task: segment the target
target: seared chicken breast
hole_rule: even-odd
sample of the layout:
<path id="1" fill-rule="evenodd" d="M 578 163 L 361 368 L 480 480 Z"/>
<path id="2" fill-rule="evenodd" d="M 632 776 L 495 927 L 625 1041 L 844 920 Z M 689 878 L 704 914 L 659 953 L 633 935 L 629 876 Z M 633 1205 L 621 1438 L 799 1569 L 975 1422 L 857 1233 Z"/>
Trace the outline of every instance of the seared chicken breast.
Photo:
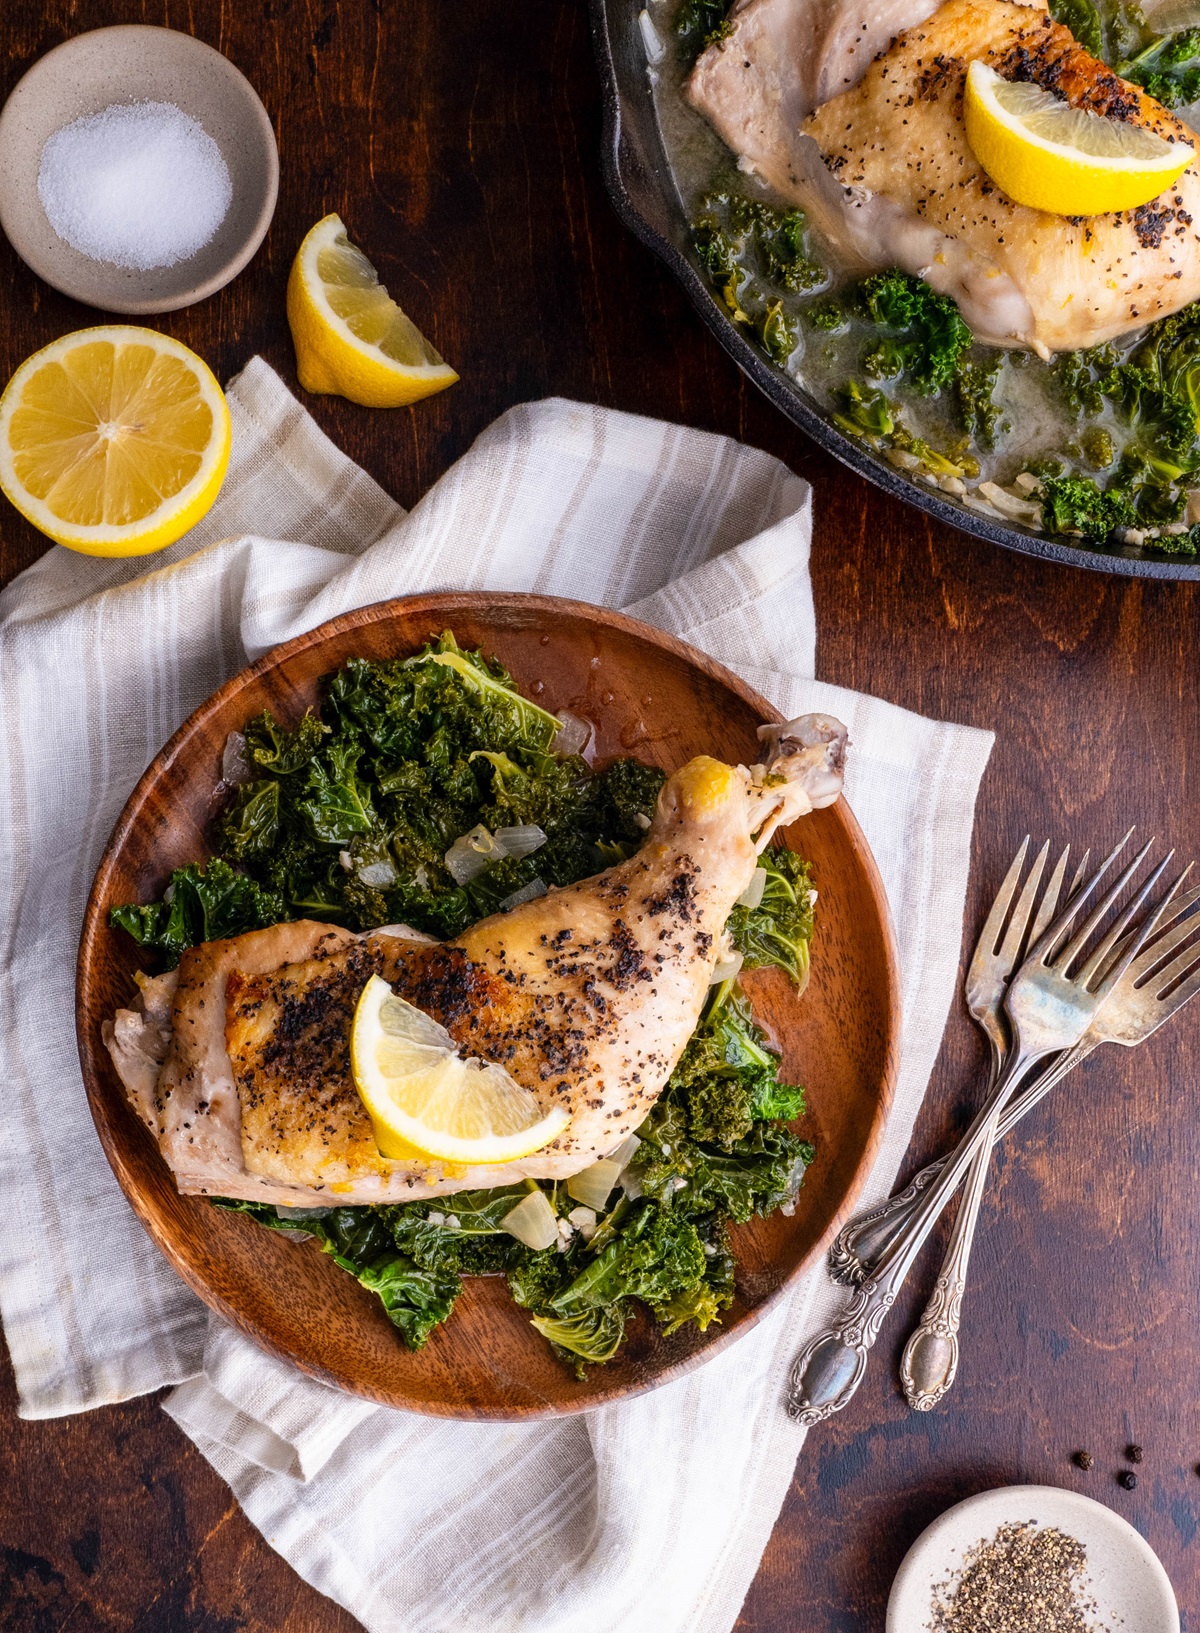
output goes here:
<path id="1" fill-rule="evenodd" d="M 117 1015 L 105 1033 L 115 1063 L 182 1190 L 303 1206 L 317 1202 L 406 1200 L 530 1178 L 565 1178 L 615 1148 L 642 1120 L 662 1090 L 700 1016 L 730 912 L 750 881 L 760 851 L 779 826 L 838 797 L 846 731 L 827 717 L 809 716 L 778 733 L 769 769 L 734 767 L 706 757 L 691 761 L 665 783 L 647 839 L 633 857 L 598 875 L 486 919 L 446 944 L 435 944 L 399 929 L 359 936 L 306 921 L 192 948 L 181 959 L 171 1010 L 170 1039 L 147 1114 L 145 1062 L 161 1044 L 163 998 Z M 564 1104 L 572 1119 L 559 1139 L 526 1159 L 491 1168 L 448 1171 L 434 1161 L 394 1161 L 381 1156 L 349 1070 L 349 1034 L 356 1001 L 372 973 L 447 1027 L 464 1054 L 499 1062 L 545 1106 Z"/>
<path id="2" fill-rule="evenodd" d="M 740 30 L 707 50 L 693 72 L 688 94 L 747 163 L 783 196 L 807 208 L 843 266 L 852 272 L 899 266 L 955 298 L 975 335 L 996 345 L 1028 347 L 1042 354 L 1091 346 L 1127 333 L 1200 297 L 1200 175 L 1194 165 L 1159 199 L 1132 211 L 1075 220 L 1014 204 L 988 179 L 966 141 L 962 96 L 968 65 L 980 59 L 1005 78 L 1034 82 L 1063 96 L 1073 107 L 1145 126 L 1168 141 L 1194 145 L 1195 135 L 1151 98 L 1092 57 L 1042 9 L 1001 0 L 950 0 L 931 14 L 916 0 L 914 22 L 866 65 L 857 53 L 843 78 L 853 82 L 821 103 L 793 128 L 788 121 L 808 99 L 804 92 L 763 94 L 781 73 L 778 59 L 747 49 L 739 59 L 744 105 L 756 112 L 744 130 L 730 116 L 739 67 L 731 55 Z M 826 70 L 815 89 L 816 97 L 837 78 Z M 760 0 L 764 6 L 796 5 L 799 0 Z M 796 68 L 795 85 L 809 79 Z"/>

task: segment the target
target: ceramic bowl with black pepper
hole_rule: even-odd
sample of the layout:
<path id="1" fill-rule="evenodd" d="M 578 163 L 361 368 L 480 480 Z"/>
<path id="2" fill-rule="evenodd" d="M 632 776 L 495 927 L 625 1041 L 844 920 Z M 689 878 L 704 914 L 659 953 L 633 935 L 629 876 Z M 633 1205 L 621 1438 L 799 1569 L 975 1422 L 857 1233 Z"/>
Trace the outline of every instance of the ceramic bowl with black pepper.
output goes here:
<path id="1" fill-rule="evenodd" d="M 1125 1519 L 1102 1504 L 1074 1492 L 1049 1486 L 1013 1485 L 981 1493 L 947 1510 L 921 1534 L 901 1563 L 888 1602 L 886 1633 L 1179 1633 L 1180 1621 L 1174 1593 L 1162 1564 L 1143 1537 Z"/>
<path id="2" fill-rule="evenodd" d="M 139 314 L 174 311 L 212 294 L 244 268 L 263 240 L 275 207 L 280 169 L 271 121 L 251 84 L 223 55 L 186 33 L 147 25 L 120 25 L 82 34 L 49 51 L 23 75 L 0 113 L 0 225 L 20 257 L 46 282 L 78 300 L 112 313 Z"/>

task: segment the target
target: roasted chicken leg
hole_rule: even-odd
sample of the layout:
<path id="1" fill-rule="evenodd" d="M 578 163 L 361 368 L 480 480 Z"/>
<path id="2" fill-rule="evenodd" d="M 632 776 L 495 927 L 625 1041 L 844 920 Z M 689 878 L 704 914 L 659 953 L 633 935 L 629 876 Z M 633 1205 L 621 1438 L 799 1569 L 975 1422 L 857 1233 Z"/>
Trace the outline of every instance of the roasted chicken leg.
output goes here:
<path id="1" fill-rule="evenodd" d="M 723 928 L 775 829 L 838 798 L 847 733 L 829 717 L 807 716 L 785 728 L 769 730 L 769 763 L 749 770 L 702 756 L 688 763 L 665 783 L 647 839 L 633 857 L 602 873 L 482 921 L 451 942 L 435 945 L 402 930 L 357 936 L 310 922 L 287 925 L 193 948 L 182 958 L 166 1030 L 164 986 L 146 986 L 138 1011 L 119 1011 L 105 1038 L 134 1104 L 158 1140 L 181 1190 L 301 1205 L 337 1199 L 358 1202 L 410 1199 L 529 1178 L 565 1178 L 614 1148 L 640 1123 L 664 1086 L 697 1021 L 719 957 Z M 545 1105 L 564 1103 L 572 1122 L 551 1146 L 518 1162 L 451 1173 L 437 1165 L 381 1158 L 349 1072 L 348 1039 L 354 1004 L 372 972 L 446 1026 L 464 1053 L 500 1062 Z M 164 1061 L 151 1090 L 155 1056 Z"/>

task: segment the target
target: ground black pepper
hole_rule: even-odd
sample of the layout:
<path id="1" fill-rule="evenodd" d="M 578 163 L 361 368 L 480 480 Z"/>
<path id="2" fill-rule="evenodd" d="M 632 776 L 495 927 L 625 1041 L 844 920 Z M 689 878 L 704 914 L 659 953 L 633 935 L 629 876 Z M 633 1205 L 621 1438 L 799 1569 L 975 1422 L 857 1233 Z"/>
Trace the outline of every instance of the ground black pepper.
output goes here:
<path id="1" fill-rule="evenodd" d="M 1137 1484 L 1137 1475 L 1131 1470 L 1122 1470 L 1117 1477 L 1118 1482 L 1125 1490 L 1133 1490 Z"/>
<path id="2" fill-rule="evenodd" d="M 932 1633 L 1102 1633 L 1089 1613 L 1095 1608 L 1081 1596 L 1081 1577 L 1087 1561 L 1084 1545 L 1058 1529 L 1028 1522 L 1007 1524 L 972 1549 L 956 1582 L 939 1585 L 933 1608 Z"/>
<path id="3" fill-rule="evenodd" d="M 1074 1461 L 1081 1470 L 1088 1471 L 1093 1467 L 1094 1461 L 1092 1454 L 1085 1450 L 1080 1450 L 1074 1456 Z"/>

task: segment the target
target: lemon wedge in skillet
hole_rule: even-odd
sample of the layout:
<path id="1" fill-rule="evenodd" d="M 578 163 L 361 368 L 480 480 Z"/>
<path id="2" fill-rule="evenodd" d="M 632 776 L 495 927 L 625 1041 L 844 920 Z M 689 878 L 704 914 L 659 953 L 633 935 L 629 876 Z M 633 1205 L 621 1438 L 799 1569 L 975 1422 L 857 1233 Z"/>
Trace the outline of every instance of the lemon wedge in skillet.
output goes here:
<path id="1" fill-rule="evenodd" d="M 1076 109 L 1036 85 L 1006 81 L 981 61 L 974 61 L 967 73 L 964 110 L 967 139 L 978 161 L 992 181 L 1015 202 L 1058 215 L 1084 217 L 1134 209 L 1153 200 L 1174 183 L 1194 158 L 1194 148 L 1183 141 L 1170 142 L 1141 125 Z"/>
<path id="2" fill-rule="evenodd" d="M 380 1154 L 390 1158 L 426 1157 L 460 1165 L 499 1164 L 532 1154 L 557 1137 L 571 1119 L 561 1106 L 542 1114 L 535 1097 L 498 1064 L 460 1055 L 449 1033 L 436 1021 L 395 994 L 383 979 L 372 975 L 357 1004 L 351 1035 L 351 1067 L 356 1089 L 371 1117 Z"/>
<path id="3" fill-rule="evenodd" d="M 368 407 L 393 407 L 409 404 L 446 388 L 459 379 L 386 291 L 369 259 L 350 240 L 338 214 L 329 214 L 316 224 L 303 240 L 288 278 L 286 309 L 296 351 L 299 382 L 307 392 L 339 395 Z"/>

